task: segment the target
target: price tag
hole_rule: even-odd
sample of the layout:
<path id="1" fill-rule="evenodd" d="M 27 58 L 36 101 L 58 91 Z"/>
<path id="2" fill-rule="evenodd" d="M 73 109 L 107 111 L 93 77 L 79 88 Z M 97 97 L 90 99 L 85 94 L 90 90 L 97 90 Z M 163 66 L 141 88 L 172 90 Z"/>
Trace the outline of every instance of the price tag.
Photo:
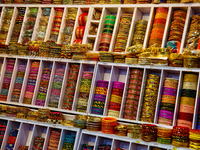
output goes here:
<path id="1" fill-rule="evenodd" d="M 136 143 L 140 143 L 140 141 L 136 141 Z"/>
<path id="2" fill-rule="evenodd" d="M 173 147 L 173 150 L 177 150 L 177 147 Z"/>

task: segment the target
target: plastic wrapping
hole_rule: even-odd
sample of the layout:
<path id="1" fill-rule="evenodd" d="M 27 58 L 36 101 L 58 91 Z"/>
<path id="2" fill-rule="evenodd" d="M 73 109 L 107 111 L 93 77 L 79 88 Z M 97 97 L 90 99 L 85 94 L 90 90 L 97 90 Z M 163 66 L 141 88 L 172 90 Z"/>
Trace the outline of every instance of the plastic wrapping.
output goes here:
<path id="1" fill-rule="evenodd" d="M 183 67 L 192 68 L 199 68 L 199 64 L 200 52 L 199 50 L 192 50 L 184 49 L 183 52 Z"/>
<path id="2" fill-rule="evenodd" d="M 87 60 L 92 61 L 98 61 L 99 59 L 99 52 L 95 51 L 88 51 L 86 54 Z"/>
<path id="3" fill-rule="evenodd" d="M 101 13 L 103 13 L 99 10 L 95 9 L 93 15 L 93 20 L 100 20 L 101 16 Z"/>

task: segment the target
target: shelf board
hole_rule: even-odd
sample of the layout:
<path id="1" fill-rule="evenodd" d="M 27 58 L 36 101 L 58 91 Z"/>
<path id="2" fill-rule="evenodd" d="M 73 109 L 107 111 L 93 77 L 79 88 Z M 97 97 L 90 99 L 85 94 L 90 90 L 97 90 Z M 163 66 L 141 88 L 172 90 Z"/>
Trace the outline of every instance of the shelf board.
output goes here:
<path id="1" fill-rule="evenodd" d="M 95 40 L 96 39 L 96 35 L 88 35 L 87 37 L 92 40 Z"/>

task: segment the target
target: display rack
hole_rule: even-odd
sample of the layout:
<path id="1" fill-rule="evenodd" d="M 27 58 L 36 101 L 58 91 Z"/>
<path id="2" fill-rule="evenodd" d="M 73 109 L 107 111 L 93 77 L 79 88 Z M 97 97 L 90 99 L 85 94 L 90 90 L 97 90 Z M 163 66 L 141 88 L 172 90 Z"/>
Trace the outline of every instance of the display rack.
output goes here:
<path id="1" fill-rule="evenodd" d="M 76 19 L 72 36 L 71 45 L 76 38 L 75 34 L 75 30 L 78 26 L 78 16 L 84 12 L 88 12 L 88 17 L 85 31 L 83 39 L 83 44 L 88 43 L 94 43 L 93 51 L 98 51 L 98 50 L 106 16 L 110 14 L 116 15 L 116 20 L 110 45 L 109 52 L 113 52 L 119 27 L 120 18 L 124 13 L 128 13 L 133 14 L 132 22 L 130 28 L 130 30 L 126 46 L 127 47 L 131 46 L 136 22 L 141 19 L 147 20 L 148 22 L 146 33 L 143 45 L 143 48 L 147 48 L 155 14 L 155 9 L 159 7 L 164 7 L 168 8 L 168 16 L 166 22 L 166 26 L 164 32 L 162 43 L 162 48 L 166 47 L 166 43 L 168 38 L 168 32 L 170 27 L 173 11 L 180 9 L 185 10 L 187 13 L 182 39 L 180 50 L 182 51 L 185 48 L 187 35 L 190 22 L 192 16 L 196 14 L 200 14 L 200 4 L 196 3 L 186 4 L 181 3 L 179 4 L 144 4 L 146 5 L 138 4 L 110 5 L 53 5 L 37 4 L 39 5 L 32 4 L 28 4 L 24 5 L 20 4 L 0 4 L 2 11 L 0 22 L 0 29 L 2 25 L 2 16 L 4 16 L 4 11 L 6 7 L 13 7 L 14 11 L 12 19 L 6 41 L 6 45 L 8 45 L 11 39 L 11 37 L 15 23 L 18 12 L 18 7 L 27 7 L 23 22 L 19 38 L 18 43 L 22 43 L 22 38 L 25 28 L 25 24 L 28 16 L 29 8 L 31 7 L 35 7 L 39 8 L 33 33 L 32 37 L 32 41 L 36 40 L 36 34 L 38 31 L 39 23 L 41 16 L 43 8 L 47 7 L 51 8 L 50 18 L 48 24 L 47 31 L 44 40 L 45 41 L 49 40 L 55 14 L 55 8 L 59 7 L 64 9 L 63 18 L 61 24 L 60 30 L 57 41 L 58 44 L 61 44 L 61 39 L 65 25 L 65 17 L 68 12 L 68 8 L 74 7 L 78 9 Z M 89 35 L 89 29 L 92 24 L 98 25 L 97 35 Z M 95 9 L 101 10 L 101 16 L 100 20 L 92 20 L 93 13 Z"/>
<path id="2" fill-rule="evenodd" d="M 173 77 L 179 79 L 175 108 L 173 122 L 173 126 L 176 126 L 177 119 L 179 110 L 180 98 L 182 86 L 182 82 L 184 74 L 190 72 L 198 74 L 198 80 L 195 107 L 192 128 L 196 129 L 199 107 L 199 97 L 200 75 L 199 77 L 200 70 L 196 69 L 168 67 L 158 66 L 149 66 L 121 64 L 100 62 L 86 61 L 78 61 L 63 59 L 44 58 L 34 57 L 23 57 L 17 56 L 1 55 L 0 59 L 1 65 L 0 90 L 1 90 L 4 78 L 8 58 L 15 58 L 16 61 L 10 87 L 8 96 L 7 101 L 0 101 L 0 104 L 7 104 L 11 105 L 28 107 L 33 108 L 48 108 L 53 111 L 59 111 L 64 113 L 75 114 L 79 114 L 104 117 L 107 116 L 112 87 L 114 81 L 120 81 L 125 83 L 125 86 L 123 94 L 122 103 L 120 111 L 120 115 L 118 121 L 128 122 L 135 123 L 145 123 L 140 120 L 141 110 L 142 106 L 144 93 L 146 84 L 147 75 L 150 73 L 158 74 L 160 76 L 159 93 L 157 99 L 157 104 L 155 113 L 154 124 L 164 127 L 169 128 L 173 128 L 170 126 L 162 125 L 158 124 L 158 118 L 161 100 L 163 84 L 166 77 Z M 126 100 L 128 85 L 129 85 L 130 71 L 133 68 L 139 68 L 143 70 L 143 77 L 141 89 L 141 93 L 137 112 L 137 116 L 136 120 L 132 120 L 124 119 L 123 116 Z M 70 64 L 75 63 L 80 64 L 80 69 L 77 82 L 76 90 L 74 98 L 72 111 L 68 110 L 62 109 L 62 102 L 64 97 L 64 93 L 66 86 L 67 78 Z M 77 101 L 78 101 L 79 89 L 82 77 L 83 71 L 93 71 L 93 78 L 91 86 L 91 90 L 86 113 L 76 111 Z M 104 108 L 104 112 L 103 115 L 96 115 L 91 113 L 94 95 L 96 87 L 96 82 L 99 80 L 104 80 L 109 81 L 107 96 Z M 54 74 L 55 70 L 58 66 L 61 67 L 61 66 L 65 69 L 65 73 L 62 88 L 59 104 L 58 108 L 54 108 L 48 107 L 49 97 L 51 91 Z M 40 61 L 39 75 L 38 76 L 33 99 L 31 105 L 23 104 L 23 98 L 26 88 L 29 73 L 30 69 L 30 63 L 34 60 Z M 52 71 L 48 89 L 47 93 L 46 102 L 44 107 L 38 106 L 35 105 L 35 101 L 38 91 L 40 81 L 40 77 L 42 73 L 43 69 L 45 65 L 52 66 Z M 27 62 L 27 69 L 25 75 L 23 84 L 19 103 L 11 102 L 11 97 L 18 68 L 18 64 L 22 62 Z"/>
<path id="3" fill-rule="evenodd" d="M 7 121 L 7 125 L 1 148 L 3 150 L 6 148 L 8 137 L 11 130 L 14 129 L 18 130 L 17 138 L 15 144 L 14 150 L 16 150 L 20 147 L 18 146 L 24 145 L 29 146 L 29 149 L 27 150 L 32 150 L 34 139 L 35 137 L 39 136 L 45 138 L 43 149 L 43 150 L 47 150 L 48 144 L 49 143 L 50 131 L 53 129 L 57 129 L 61 131 L 61 135 L 59 141 L 59 145 L 58 150 L 62 150 L 64 142 L 65 135 L 74 135 L 76 136 L 74 146 L 74 150 L 75 150 L 78 148 L 76 147 L 79 141 L 80 131 L 80 129 L 78 128 L 71 127 L 59 125 L 50 124 L 34 121 L 20 119 L 14 118 L 11 117 L 11 118 L 3 116 L 0 116 L 0 120 L 5 120 Z"/>

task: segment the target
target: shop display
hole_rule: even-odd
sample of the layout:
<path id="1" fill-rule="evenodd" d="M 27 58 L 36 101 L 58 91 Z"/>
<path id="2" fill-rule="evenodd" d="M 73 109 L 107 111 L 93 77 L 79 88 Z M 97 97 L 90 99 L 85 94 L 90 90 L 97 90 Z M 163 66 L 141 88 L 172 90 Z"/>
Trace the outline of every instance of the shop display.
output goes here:
<path id="1" fill-rule="evenodd" d="M 169 60 L 169 66 L 178 67 L 182 67 L 183 65 L 183 58 L 182 54 L 178 53 L 170 53 Z"/>
<path id="2" fill-rule="evenodd" d="M 72 108 L 74 97 L 75 92 L 76 88 L 77 81 L 79 72 L 80 66 L 79 64 L 71 64 L 69 71 L 67 82 L 67 84 L 66 88 L 63 102 L 62 107 L 62 109 L 72 110 Z"/>
<path id="3" fill-rule="evenodd" d="M 61 112 L 50 112 L 47 120 L 47 123 L 54 124 L 62 124 L 63 118 L 63 116 Z"/>
<path id="4" fill-rule="evenodd" d="M 6 149 L 14 149 L 15 143 L 17 138 L 18 132 L 18 130 L 16 130 L 12 129 L 9 134 L 8 141 L 7 142 Z"/>
<path id="5" fill-rule="evenodd" d="M 142 107 L 141 120 L 141 121 L 153 123 L 154 121 L 155 111 L 157 103 L 157 98 L 158 90 L 159 86 L 160 78 L 158 75 L 152 74 L 148 74 L 148 78 L 147 79 L 145 91 L 143 103 Z"/>
<path id="6" fill-rule="evenodd" d="M 119 29 L 116 42 L 115 45 L 114 52 L 125 52 L 127 42 L 129 34 L 129 32 L 132 20 L 132 14 L 128 14 L 126 13 L 122 15 L 121 18 L 119 26 Z"/>
<path id="7" fill-rule="evenodd" d="M 36 41 L 29 41 L 28 44 L 28 51 L 29 49 L 28 55 L 31 56 L 39 56 L 39 50 L 40 42 Z"/>
<path id="8" fill-rule="evenodd" d="M 6 40 L 7 38 L 7 36 L 11 22 L 12 16 L 13 16 L 14 8 L 12 8 L 6 7 L 4 10 L 4 15 L 2 19 L 2 24 L 0 32 L 0 45 L 5 45 Z"/>
<path id="9" fill-rule="evenodd" d="M 27 84 L 26 91 L 24 97 L 23 103 L 26 104 L 31 104 L 32 102 L 33 95 L 34 93 L 35 87 L 37 80 L 38 73 L 40 64 L 41 63 L 37 61 L 33 61 L 31 65 L 30 72 Z"/>
<path id="10" fill-rule="evenodd" d="M 92 114 L 103 115 L 105 102 L 107 93 L 108 87 L 109 82 L 107 81 L 100 80 L 98 81 L 97 81 L 95 93 L 92 107 L 92 112 L 91 112 Z"/>
<path id="11" fill-rule="evenodd" d="M 66 150 L 73 150 L 76 136 L 74 135 L 66 135 L 64 140 L 63 149 Z"/>
<path id="12" fill-rule="evenodd" d="M 154 20 L 153 27 L 151 33 L 149 42 L 149 46 L 150 48 L 153 47 L 161 47 L 164 31 L 167 18 L 168 13 L 168 9 L 163 7 L 160 7 L 156 9 L 155 19 Z"/>
<path id="13" fill-rule="evenodd" d="M 113 52 L 100 51 L 99 54 L 99 60 L 102 62 L 113 62 L 114 60 L 113 56 Z"/>
<path id="14" fill-rule="evenodd" d="M 142 125 L 138 124 L 130 124 L 132 125 L 127 125 L 127 129 L 128 133 L 127 132 L 127 137 L 135 139 L 141 139 L 142 137 Z"/>
<path id="15" fill-rule="evenodd" d="M 7 126 L 7 122 L 3 120 L 1 120 L 0 123 L 0 148 L 1 148 L 3 141 L 5 133 Z"/>
<path id="16" fill-rule="evenodd" d="M 126 55 L 122 53 L 118 52 L 120 53 L 117 52 L 115 53 L 113 53 L 114 64 L 115 63 L 125 63 L 125 59 Z"/>
<path id="17" fill-rule="evenodd" d="M 125 125 L 119 124 L 120 125 L 116 125 L 114 128 L 115 132 L 114 134 L 120 136 L 126 136 L 127 134 L 127 126 Z"/>
<path id="18" fill-rule="evenodd" d="M 186 13 L 185 11 L 179 10 L 175 10 L 173 13 L 171 25 L 169 33 L 168 41 L 172 41 L 181 42 L 182 38 L 183 30 L 185 25 Z"/>
<path id="19" fill-rule="evenodd" d="M 16 19 L 15 23 L 11 37 L 11 42 L 18 42 L 18 41 L 20 34 L 23 22 L 26 9 L 27 8 L 21 7 L 19 8 L 18 9 L 18 15 Z"/>
<path id="20" fill-rule="evenodd" d="M 5 77 L 4 77 L 2 89 L 0 95 L 0 100 L 2 101 L 6 101 L 7 99 L 8 94 L 11 81 L 13 73 L 15 63 L 15 59 L 8 59 L 7 65 L 6 68 Z"/>
<path id="21" fill-rule="evenodd" d="M 171 144 L 172 142 L 172 136 L 173 130 L 171 129 L 169 129 L 158 127 L 157 132 L 157 142 L 163 144 Z"/>
<path id="22" fill-rule="evenodd" d="M 143 71 L 140 69 L 131 69 L 130 73 L 131 75 L 130 77 L 128 90 L 127 94 L 126 103 L 124 111 L 124 118 L 127 119 L 136 120 L 137 113 L 139 100 L 140 96 L 141 84 L 142 86 Z"/>
<path id="23" fill-rule="evenodd" d="M 61 38 L 62 44 L 66 44 L 67 45 L 71 43 L 71 40 L 74 28 L 76 18 L 78 9 L 76 8 L 68 8 L 68 12 L 65 17 L 66 19 L 66 25 L 62 34 L 62 40 Z"/>
<path id="24" fill-rule="evenodd" d="M 71 59 L 72 58 L 72 54 L 70 50 L 70 46 L 68 45 L 63 45 L 61 49 L 61 51 L 60 58 Z"/>
<path id="25" fill-rule="evenodd" d="M 115 81 L 114 80 L 113 84 L 111 96 L 108 110 L 108 116 L 115 117 L 119 118 L 121 105 L 122 99 L 124 88 L 124 84 L 123 82 Z"/>
<path id="26" fill-rule="evenodd" d="M 48 145 L 48 149 L 57 149 L 58 148 L 60 139 L 61 131 L 60 131 L 56 129 L 52 129 L 50 135 L 49 144 Z"/>
<path id="27" fill-rule="evenodd" d="M 46 42 L 42 42 L 40 43 L 39 52 L 39 57 L 50 57 L 50 53 L 49 55 L 50 51 L 50 42 L 48 41 Z"/>
<path id="28" fill-rule="evenodd" d="M 55 16 L 51 32 L 50 39 L 52 41 L 57 42 L 57 40 L 60 30 L 61 23 L 63 15 L 64 9 L 62 8 L 55 8 L 56 13 Z"/>
<path id="29" fill-rule="evenodd" d="M 176 99 L 177 93 L 178 83 L 178 79 L 172 78 L 166 78 L 164 82 L 164 86 L 162 96 L 161 105 L 159 114 L 159 118 L 158 123 L 160 124 L 172 126 L 173 122 L 174 111 Z"/>
<path id="30" fill-rule="evenodd" d="M 51 72 L 51 68 L 44 68 L 43 71 L 42 75 L 39 89 L 36 102 L 36 105 L 40 106 L 44 106 L 45 104 L 46 97 L 49 83 Z"/>
<path id="31" fill-rule="evenodd" d="M 197 89 L 198 75 L 196 74 L 190 74 L 188 73 L 184 75 L 183 82 L 182 90 L 181 94 L 180 107 L 178 116 L 177 125 L 178 126 L 186 127 L 190 129 L 192 128 L 193 115 L 194 111 L 195 102 Z"/>
<path id="32" fill-rule="evenodd" d="M 35 137 L 33 147 L 32 149 L 35 150 L 39 149 L 40 150 L 42 149 L 44 144 L 45 138 L 41 137 L 37 136 L 39 137 Z"/>
<path id="33" fill-rule="evenodd" d="M 117 16 L 112 15 L 108 15 L 107 14 L 106 19 L 104 23 L 104 27 L 101 38 L 99 48 L 98 50 L 101 51 L 109 51 L 110 43 L 111 43 L 112 35 L 114 28 L 116 17 Z"/>
<path id="34" fill-rule="evenodd" d="M 61 44 L 57 44 L 55 41 L 51 41 L 49 49 L 49 57 L 58 58 L 60 58 L 60 56 L 62 45 Z"/>
<path id="35" fill-rule="evenodd" d="M 16 111 L 17 110 L 16 118 L 25 119 L 27 118 L 28 111 L 30 111 L 30 109 L 25 107 L 17 107 Z"/>
<path id="36" fill-rule="evenodd" d="M 91 86 L 93 74 L 93 72 L 88 71 L 84 71 L 83 74 L 80 88 L 78 102 L 77 107 L 77 111 L 82 112 L 86 112 L 87 110 L 87 108 L 89 96 Z"/>
<path id="37" fill-rule="evenodd" d="M 185 127 L 178 126 L 174 126 L 173 129 L 172 140 L 172 144 L 173 146 L 182 147 L 188 147 L 189 143 L 189 128 Z"/>
<path id="38" fill-rule="evenodd" d="M 8 117 L 16 117 L 17 113 L 17 107 L 13 106 L 8 106 L 5 112 L 6 113 L 5 116 Z"/>
<path id="39" fill-rule="evenodd" d="M 146 32 L 147 25 L 148 21 L 144 20 L 138 20 L 135 27 L 133 38 L 132 45 L 136 45 L 140 44 L 143 45 L 144 40 Z"/>
<path id="40" fill-rule="evenodd" d="M 48 105 L 49 107 L 58 108 L 59 100 L 60 98 L 61 90 L 63 82 L 64 74 L 65 70 L 61 68 L 57 68 L 55 71 L 55 74 L 53 83 L 52 87 L 51 94 L 49 101 L 49 105 Z"/>
<path id="41" fill-rule="evenodd" d="M 39 41 L 44 41 L 46 33 L 47 27 L 49 20 L 51 9 L 52 8 L 45 8 L 41 11 L 43 11 L 42 14 L 41 18 L 40 19 L 39 26 L 36 36 L 36 40 Z"/>
<path id="42" fill-rule="evenodd" d="M 34 29 L 35 24 L 38 12 L 38 8 L 30 7 L 27 15 L 28 15 L 27 21 L 25 23 L 24 32 L 22 38 L 22 44 L 26 46 L 27 46 L 29 41 L 31 41 L 32 36 Z"/>

